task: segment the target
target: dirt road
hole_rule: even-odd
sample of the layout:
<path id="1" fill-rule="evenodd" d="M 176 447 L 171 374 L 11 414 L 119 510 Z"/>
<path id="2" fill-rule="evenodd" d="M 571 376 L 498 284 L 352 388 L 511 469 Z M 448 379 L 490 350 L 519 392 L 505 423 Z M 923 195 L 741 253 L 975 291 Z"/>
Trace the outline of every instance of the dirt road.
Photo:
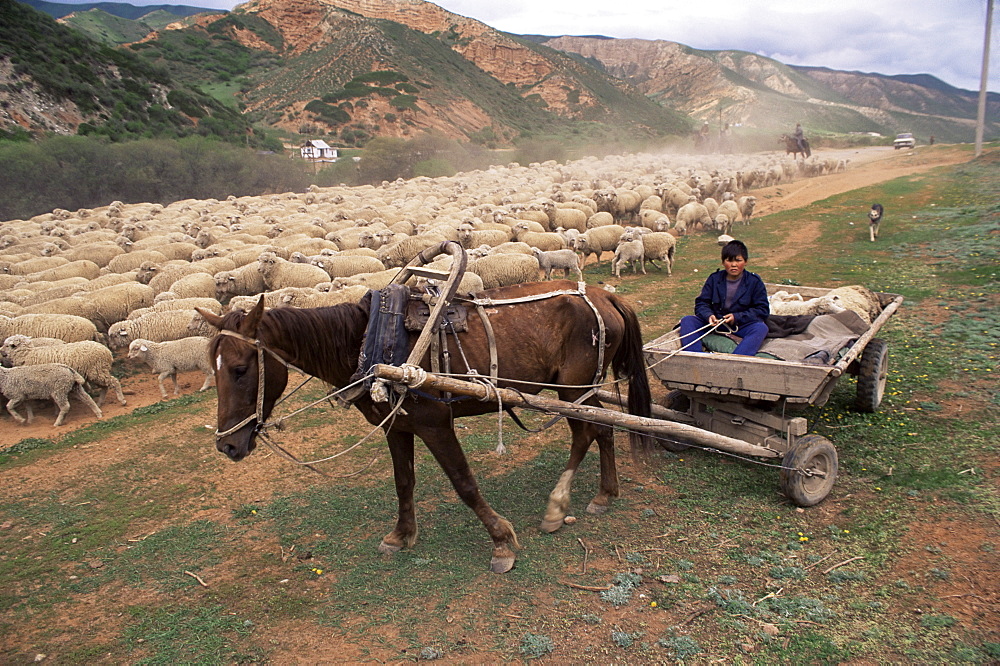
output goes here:
<path id="1" fill-rule="evenodd" d="M 846 171 L 817 177 L 800 179 L 793 182 L 753 191 L 757 201 L 755 217 L 805 206 L 834 195 L 901 177 L 923 172 L 933 168 L 965 162 L 971 159 L 971 153 L 958 147 L 948 146 L 939 146 L 932 148 L 920 148 L 910 151 L 898 151 L 890 147 L 879 147 L 818 151 L 813 156 L 822 159 L 849 160 Z"/>

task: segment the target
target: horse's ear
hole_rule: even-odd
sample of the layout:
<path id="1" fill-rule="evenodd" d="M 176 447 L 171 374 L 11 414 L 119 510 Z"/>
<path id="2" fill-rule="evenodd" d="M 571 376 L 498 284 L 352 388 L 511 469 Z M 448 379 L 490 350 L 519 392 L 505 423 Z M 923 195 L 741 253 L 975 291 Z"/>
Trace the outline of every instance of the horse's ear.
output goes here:
<path id="1" fill-rule="evenodd" d="M 242 321 L 239 327 L 242 334 L 248 337 L 255 337 L 257 329 L 264 311 L 264 296 L 262 293 L 257 303 Z"/>
<path id="2" fill-rule="evenodd" d="M 195 310 L 212 326 L 216 328 L 221 328 L 222 317 L 209 310 L 204 309 L 200 307 L 196 307 Z"/>

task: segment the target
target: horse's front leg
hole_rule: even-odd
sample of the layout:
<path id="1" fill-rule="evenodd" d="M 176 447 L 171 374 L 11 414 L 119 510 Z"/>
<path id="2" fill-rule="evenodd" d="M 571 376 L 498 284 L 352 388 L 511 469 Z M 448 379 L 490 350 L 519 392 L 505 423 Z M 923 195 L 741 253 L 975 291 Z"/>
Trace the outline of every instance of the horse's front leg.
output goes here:
<path id="1" fill-rule="evenodd" d="M 418 531 L 415 518 L 415 511 L 413 498 L 415 482 L 414 463 L 414 437 L 413 433 L 390 430 L 386 435 L 393 464 L 394 477 L 398 502 L 398 515 L 395 529 L 384 537 L 378 548 L 379 552 L 390 554 L 397 552 L 403 548 L 412 547 L 416 541 Z"/>
<path id="2" fill-rule="evenodd" d="M 493 552 L 490 570 L 495 573 L 504 573 L 512 569 L 515 563 L 516 549 L 520 548 L 516 534 L 510 522 L 494 511 L 482 495 L 462 449 L 453 430 L 447 427 L 433 427 L 418 431 L 419 435 L 447 475 L 456 492 L 465 504 L 472 509 L 488 531 L 493 543 Z"/>

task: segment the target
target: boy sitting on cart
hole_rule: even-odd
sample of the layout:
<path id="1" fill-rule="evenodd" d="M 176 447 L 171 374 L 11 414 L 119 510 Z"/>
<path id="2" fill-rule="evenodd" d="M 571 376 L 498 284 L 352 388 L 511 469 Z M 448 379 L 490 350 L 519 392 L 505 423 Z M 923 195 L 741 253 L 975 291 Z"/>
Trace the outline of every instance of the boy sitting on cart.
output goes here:
<path id="1" fill-rule="evenodd" d="M 768 332 L 766 320 L 770 312 L 767 292 L 763 280 L 756 274 L 745 270 L 748 258 L 748 249 L 742 241 L 732 240 L 723 247 L 721 253 L 723 268 L 712 273 L 707 279 L 700 294 L 695 301 L 695 315 L 684 316 L 680 323 L 681 344 L 685 351 L 702 352 L 701 339 L 709 327 L 720 332 L 732 334 L 742 338 L 732 353 L 742 355 L 752 356 L 757 353 Z"/>

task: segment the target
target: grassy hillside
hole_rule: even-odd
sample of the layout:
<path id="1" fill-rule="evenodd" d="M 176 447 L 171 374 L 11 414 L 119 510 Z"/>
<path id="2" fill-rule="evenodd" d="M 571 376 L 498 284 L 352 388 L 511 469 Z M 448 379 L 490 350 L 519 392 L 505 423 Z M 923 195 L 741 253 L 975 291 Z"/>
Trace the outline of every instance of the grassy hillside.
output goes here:
<path id="1" fill-rule="evenodd" d="M 0 57 L 11 64 L 13 79 L 7 84 L 8 106 L 20 99 L 34 106 L 30 98 L 17 97 L 25 87 L 44 95 L 53 103 L 67 105 L 67 115 L 79 113 L 79 133 L 105 136 L 115 140 L 145 136 L 167 137 L 201 134 L 246 142 L 250 132 L 249 124 L 240 114 L 193 88 L 177 84 L 167 71 L 129 53 L 100 44 L 44 14 L 13 0 L 0 0 Z"/>

